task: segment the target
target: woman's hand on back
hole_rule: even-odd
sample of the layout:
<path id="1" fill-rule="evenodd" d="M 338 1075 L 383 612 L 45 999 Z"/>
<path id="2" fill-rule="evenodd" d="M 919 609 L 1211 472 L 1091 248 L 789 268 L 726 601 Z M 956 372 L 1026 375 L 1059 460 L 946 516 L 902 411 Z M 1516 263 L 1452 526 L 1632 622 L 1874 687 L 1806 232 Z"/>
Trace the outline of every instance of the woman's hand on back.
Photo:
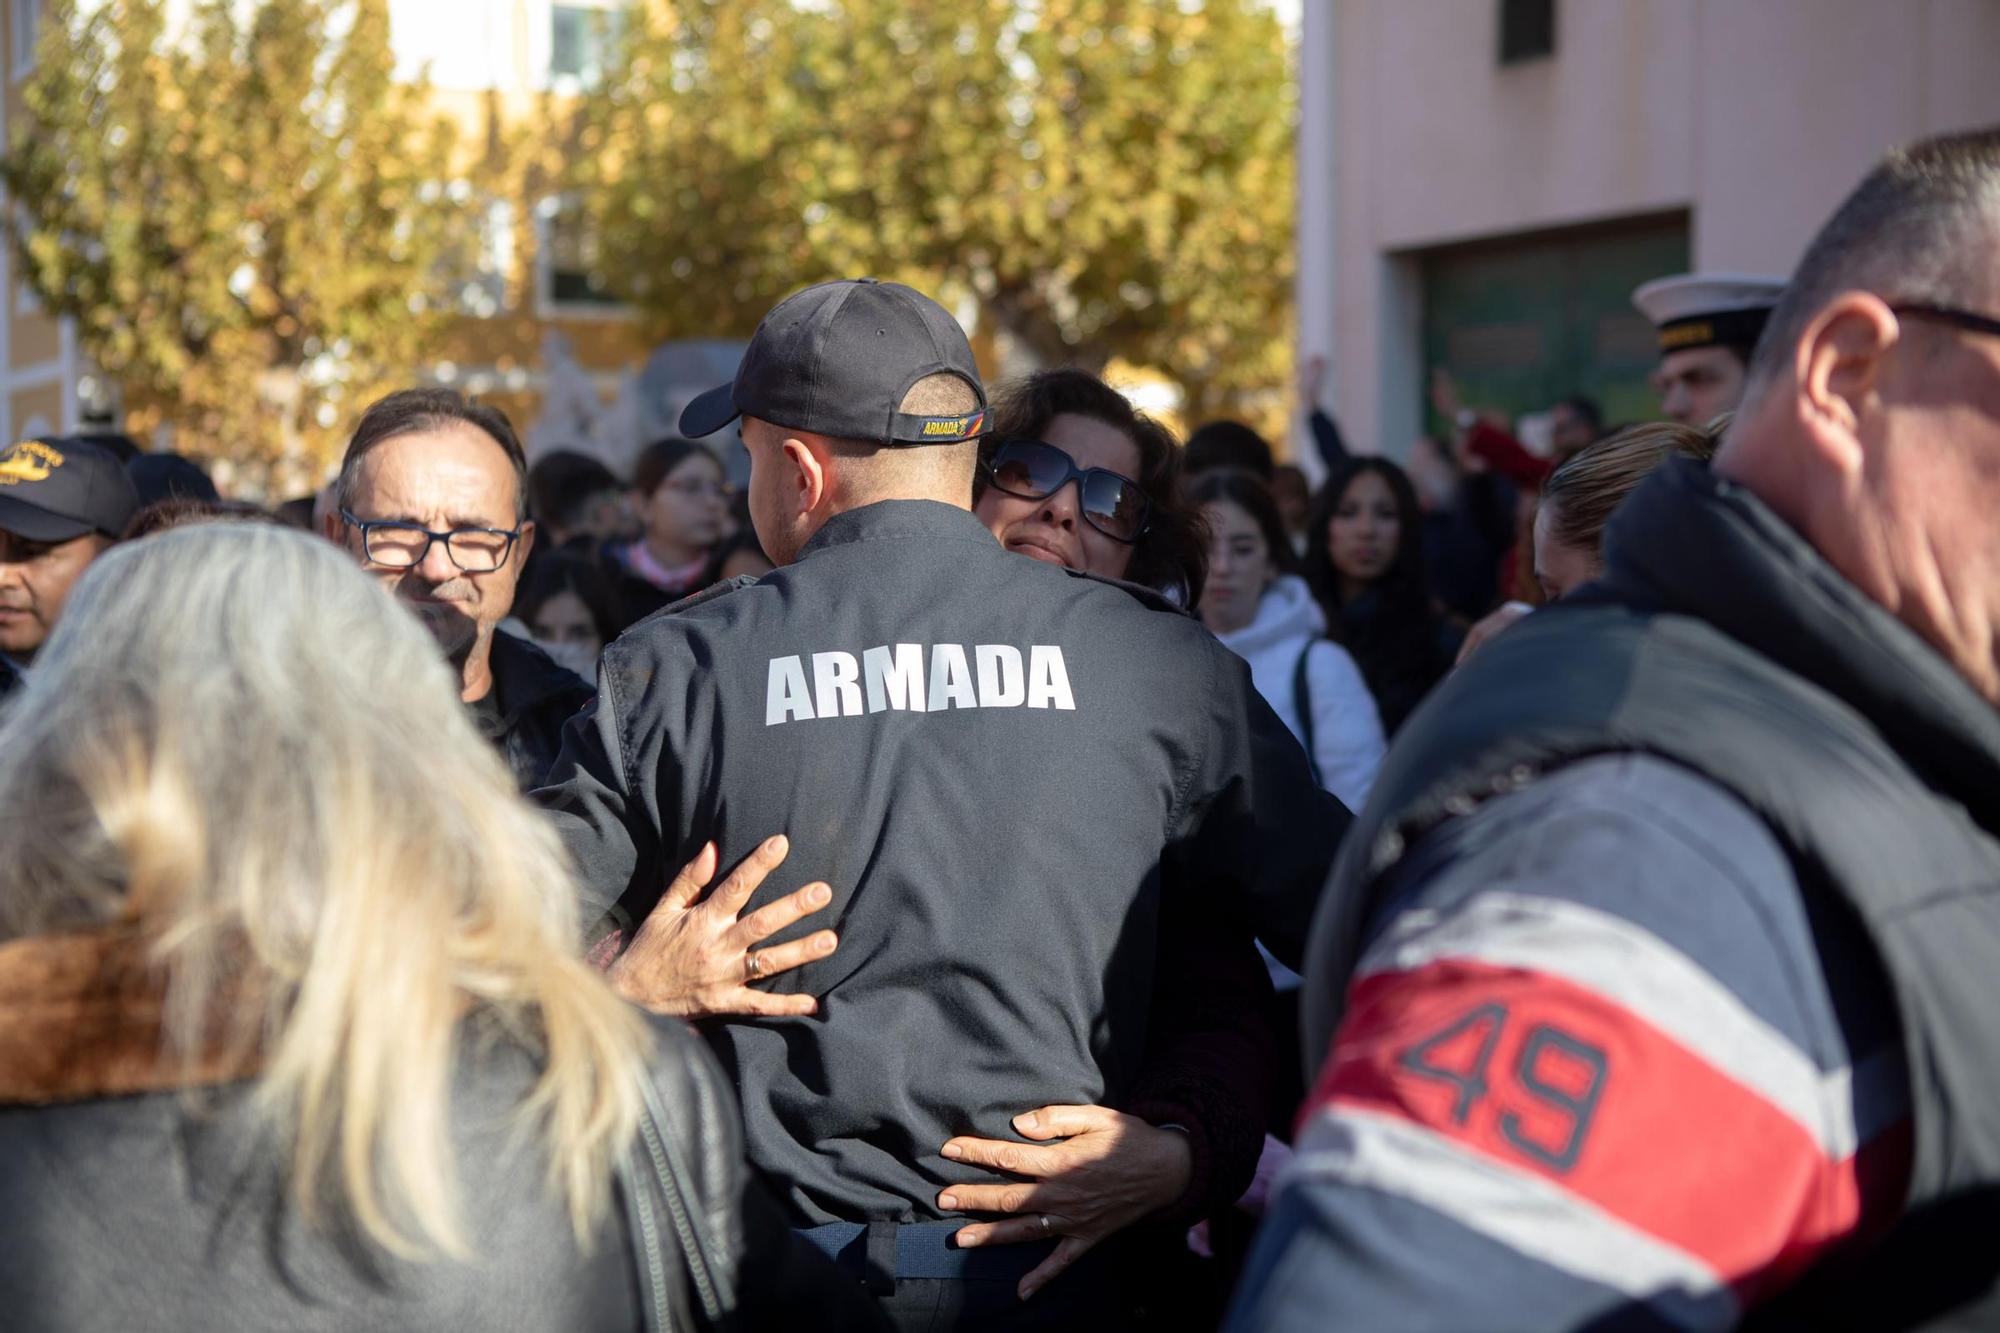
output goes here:
<path id="1" fill-rule="evenodd" d="M 622 996 L 654 1012 L 690 1018 L 723 1015 L 810 1015 L 818 1008 L 813 995 L 757 990 L 751 983 L 831 955 L 838 939 L 830 929 L 761 950 L 755 945 L 832 902 L 830 886 L 812 883 L 745 916 L 739 915 L 751 896 L 788 854 L 788 840 L 780 834 L 765 841 L 704 897 L 704 891 L 717 870 L 718 850 L 712 841 L 676 875 L 627 948 L 607 969 L 607 979 Z"/>
<path id="2" fill-rule="evenodd" d="M 941 1192 L 938 1205 L 947 1210 L 1026 1215 L 967 1225 L 954 1235 L 960 1247 L 1020 1243 L 1061 1237 L 1053 1253 L 1019 1282 L 1018 1295 L 1025 1301 L 1102 1240 L 1138 1220 L 1173 1205 L 1187 1189 L 1193 1173 L 1193 1152 L 1184 1134 L 1102 1106 L 1046 1106 L 1014 1118 L 1014 1126 L 1024 1137 L 1042 1142 L 1027 1144 L 962 1136 L 943 1144 L 944 1157 L 1028 1178 L 1024 1183 L 953 1185 Z"/>

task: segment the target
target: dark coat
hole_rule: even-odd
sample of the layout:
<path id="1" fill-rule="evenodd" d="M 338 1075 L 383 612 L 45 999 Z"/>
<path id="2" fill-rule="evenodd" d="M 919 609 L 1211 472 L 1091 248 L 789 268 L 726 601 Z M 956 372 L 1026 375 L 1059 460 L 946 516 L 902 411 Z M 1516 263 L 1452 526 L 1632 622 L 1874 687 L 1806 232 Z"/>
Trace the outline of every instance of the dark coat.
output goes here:
<path id="1" fill-rule="evenodd" d="M 587 1248 L 578 1247 L 565 1209 L 545 1188 L 545 1165 L 510 1135 L 511 1115 L 538 1076 L 532 1057 L 507 1039 L 466 1043 L 451 1087 L 452 1137 L 470 1258 L 416 1263 L 391 1258 L 360 1242 L 332 1205 L 309 1225 L 289 1205 L 282 1147 L 247 1137 L 241 1107 L 255 1068 L 211 1055 L 188 1076 L 160 1056 L 160 998 L 145 979 L 132 935 L 97 929 L 0 944 L 0 1244 L 0 1307 L 9 1330 L 186 1330 L 284 1328 L 307 1333 L 448 1329 L 628 1330 L 668 1327 L 874 1326 L 874 1313 L 832 1269 L 793 1238 L 743 1166 L 734 1100 L 714 1061 L 681 1023 L 658 1019 L 649 1097 L 686 1206 L 647 1249 L 625 1206 L 613 1206 Z M 689 1241 L 704 1254 L 705 1291 L 696 1291 L 684 1249 Z M 626 1205 L 642 1172 L 620 1175 Z"/>
<path id="2" fill-rule="evenodd" d="M 595 692 L 590 683 L 558 664 L 533 643 L 502 630 L 493 634 L 491 665 L 498 714 L 481 718 L 490 738 L 498 744 L 522 792 L 542 784 L 560 749 L 563 724 L 588 704 Z"/>
<path id="3" fill-rule="evenodd" d="M 1690 460 L 1673 460 L 1647 479 L 1611 521 L 1604 579 L 1540 613 L 1479 654 L 1419 710 L 1391 753 L 1338 865 L 1315 926 L 1307 996 L 1308 1058 L 1321 1057 L 1343 1011 L 1353 970 L 1394 871 L 1429 835 L 1495 797 L 1592 754 L 1639 752 L 1659 756 L 1709 779 L 1762 821 L 1787 856 L 1807 910 L 1860 931 L 1894 998 L 1888 1005 L 1869 988 L 1876 969 L 1845 962 L 1819 938 L 1820 959 L 1840 1007 L 1895 1009 L 1907 1063 L 1915 1148 L 1904 1209 L 1873 1251 L 1813 1270 L 1768 1314 L 1785 1327 L 1991 1327 L 2000 1304 L 2000 1252 L 1989 1241 L 2000 1221 L 2000 1007 L 2000 716 L 1937 652 L 1841 576 L 1795 532 L 1753 496 Z"/>
<path id="4" fill-rule="evenodd" d="M 1317 892 L 1349 814 L 1313 784 L 1299 744 L 1256 693 L 1244 662 L 1165 601 L 1010 554 L 963 508 L 897 499 L 835 516 L 788 567 L 652 617 L 605 652 L 598 703 L 572 725 L 543 801 L 582 867 L 594 909 L 642 919 L 673 872 L 711 837 L 729 867 L 775 830 L 789 835 L 791 854 L 749 906 L 821 879 L 833 886 L 834 904 L 799 930 L 838 927 L 841 950 L 783 976 L 780 988 L 821 995 L 822 1014 L 802 1020 L 716 1020 L 703 1027 L 740 1086 L 752 1159 L 787 1188 L 795 1222 L 942 1220 L 936 1192 L 977 1174 L 940 1158 L 939 1147 L 956 1133 L 1006 1137 L 1019 1110 L 1052 1103 L 1119 1104 L 1140 1091 L 1166 892 L 1199 893 L 1194 911 L 1261 936 L 1280 958 L 1298 956 Z"/>

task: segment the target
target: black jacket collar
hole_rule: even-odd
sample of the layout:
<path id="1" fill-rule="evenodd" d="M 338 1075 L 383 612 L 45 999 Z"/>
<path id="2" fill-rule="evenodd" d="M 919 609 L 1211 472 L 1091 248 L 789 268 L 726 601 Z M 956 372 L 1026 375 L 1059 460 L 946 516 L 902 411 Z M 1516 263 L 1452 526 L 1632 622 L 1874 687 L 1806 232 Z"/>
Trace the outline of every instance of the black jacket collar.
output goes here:
<path id="1" fill-rule="evenodd" d="M 802 560 L 821 550 L 866 541 L 910 539 L 977 541 L 997 550 L 999 546 L 991 534 L 969 510 L 932 500 L 895 499 L 881 501 L 831 516 L 799 552 Z"/>
<path id="2" fill-rule="evenodd" d="M 594 693 L 593 687 L 579 676 L 558 664 L 537 646 L 502 629 L 493 633 L 490 663 L 495 700 L 502 719 L 510 724 L 524 712 L 560 695 L 580 696 L 571 710 Z"/>
<path id="3" fill-rule="evenodd" d="M 1847 703 L 1864 716 L 1909 763 L 1961 802 L 1989 829 L 2000 827 L 2000 714 L 1931 646 L 1839 574 L 1817 551 L 1752 493 L 1690 460 L 1675 460 L 1655 473 L 1621 506 L 1606 535 L 1606 583 L 1623 599 L 1699 618 Z"/>

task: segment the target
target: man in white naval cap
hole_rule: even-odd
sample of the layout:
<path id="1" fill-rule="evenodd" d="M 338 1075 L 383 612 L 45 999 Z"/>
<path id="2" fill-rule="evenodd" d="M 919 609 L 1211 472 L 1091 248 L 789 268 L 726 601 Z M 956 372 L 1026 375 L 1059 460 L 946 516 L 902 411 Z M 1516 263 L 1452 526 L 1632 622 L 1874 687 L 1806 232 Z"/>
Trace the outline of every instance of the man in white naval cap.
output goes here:
<path id="1" fill-rule="evenodd" d="M 1663 415 L 1683 424 L 1699 428 L 1736 407 L 1743 391 L 1748 360 L 1766 321 L 1787 283 L 1782 278 L 1742 274 L 1685 274 L 1650 281 L 1634 290 L 1632 302 L 1656 327 L 1661 360 L 1655 376 Z"/>

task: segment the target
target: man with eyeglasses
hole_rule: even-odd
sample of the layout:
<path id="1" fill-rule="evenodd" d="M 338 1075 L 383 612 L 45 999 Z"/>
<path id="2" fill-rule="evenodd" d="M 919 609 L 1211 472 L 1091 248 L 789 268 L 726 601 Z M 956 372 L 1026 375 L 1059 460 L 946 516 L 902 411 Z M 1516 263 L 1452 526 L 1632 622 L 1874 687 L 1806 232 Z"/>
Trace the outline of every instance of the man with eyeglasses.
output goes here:
<path id="1" fill-rule="evenodd" d="M 785 927 L 740 963 L 756 1013 L 690 1009 L 739 1085 L 749 1156 L 782 1193 L 794 1226 L 871 1288 L 899 1328 L 1134 1327 L 1135 1310 L 1153 1300 L 1185 1229 L 1089 1228 L 1120 1209 L 1119 1225 L 1169 1210 L 1199 1185 L 1188 1137 L 1138 1114 L 1166 896 L 1217 941 L 1260 935 L 1282 957 L 1296 952 L 1348 813 L 1313 784 L 1301 749 L 1255 692 L 1244 664 L 1166 599 L 1010 553 L 970 510 L 987 402 L 964 331 L 940 305 L 908 287 L 865 279 L 821 284 L 787 297 L 762 320 L 734 381 L 693 400 L 681 417 L 683 435 L 700 439 L 736 421 L 752 461 L 748 503 L 759 540 L 779 567 L 648 618 L 605 651 L 596 707 L 572 724 L 543 801 L 559 824 L 599 908 L 637 936 L 610 973 L 623 992 L 656 1005 L 677 978 L 647 962 L 716 869 L 739 868 L 716 892 L 745 931 Z M 1150 1165 L 1133 1196 L 1038 1207 L 1053 1141 L 1077 1137 L 1121 1155 L 1143 1140 Z M 1139 504 L 1085 475 L 1083 504 L 1132 535 Z M 1007 465 L 1009 485 L 1067 485 L 1058 478 Z M 668 876 L 693 857 L 696 868 L 662 895 Z M 1075 1111 L 1119 1108 L 1080 1127 Z"/>
<path id="2" fill-rule="evenodd" d="M 334 491 L 334 511 L 326 519 L 326 535 L 346 548 L 431 631 L 460 677 L 460 693 L 481 731 L 499 747 L 524 791 L 540 784 L 559 749 L 561 724 L 590 701 L 592 687 L 527 641 L 496 628 L 511 611 L 520 573 L 534 541 L 534 526 L 526 517 L 524 452 L 504 414 L 443 387 L 393 392 L 367 408 L 352 435 Z"/>
<path id="3" fill-rule="evenodd" d="M 1314 935 L 1306 1009 L 1309 1047 L 1322 1061 L 1298 1145 L 1239 1294 L 1231 1328 L 1994 1328 L 2000 1314 L 2000 781 L 2000 132 L 1985 130 L 1891 152 L 1846 200 L 1809 245 L 1754 354 L 1740 405 L 1712 467 L 1677 459 L 1650 475 L 1610 522 L 1603 578 L 1496 639 L 1450 678 L 1398 742 L 1336 867 Z"/>

